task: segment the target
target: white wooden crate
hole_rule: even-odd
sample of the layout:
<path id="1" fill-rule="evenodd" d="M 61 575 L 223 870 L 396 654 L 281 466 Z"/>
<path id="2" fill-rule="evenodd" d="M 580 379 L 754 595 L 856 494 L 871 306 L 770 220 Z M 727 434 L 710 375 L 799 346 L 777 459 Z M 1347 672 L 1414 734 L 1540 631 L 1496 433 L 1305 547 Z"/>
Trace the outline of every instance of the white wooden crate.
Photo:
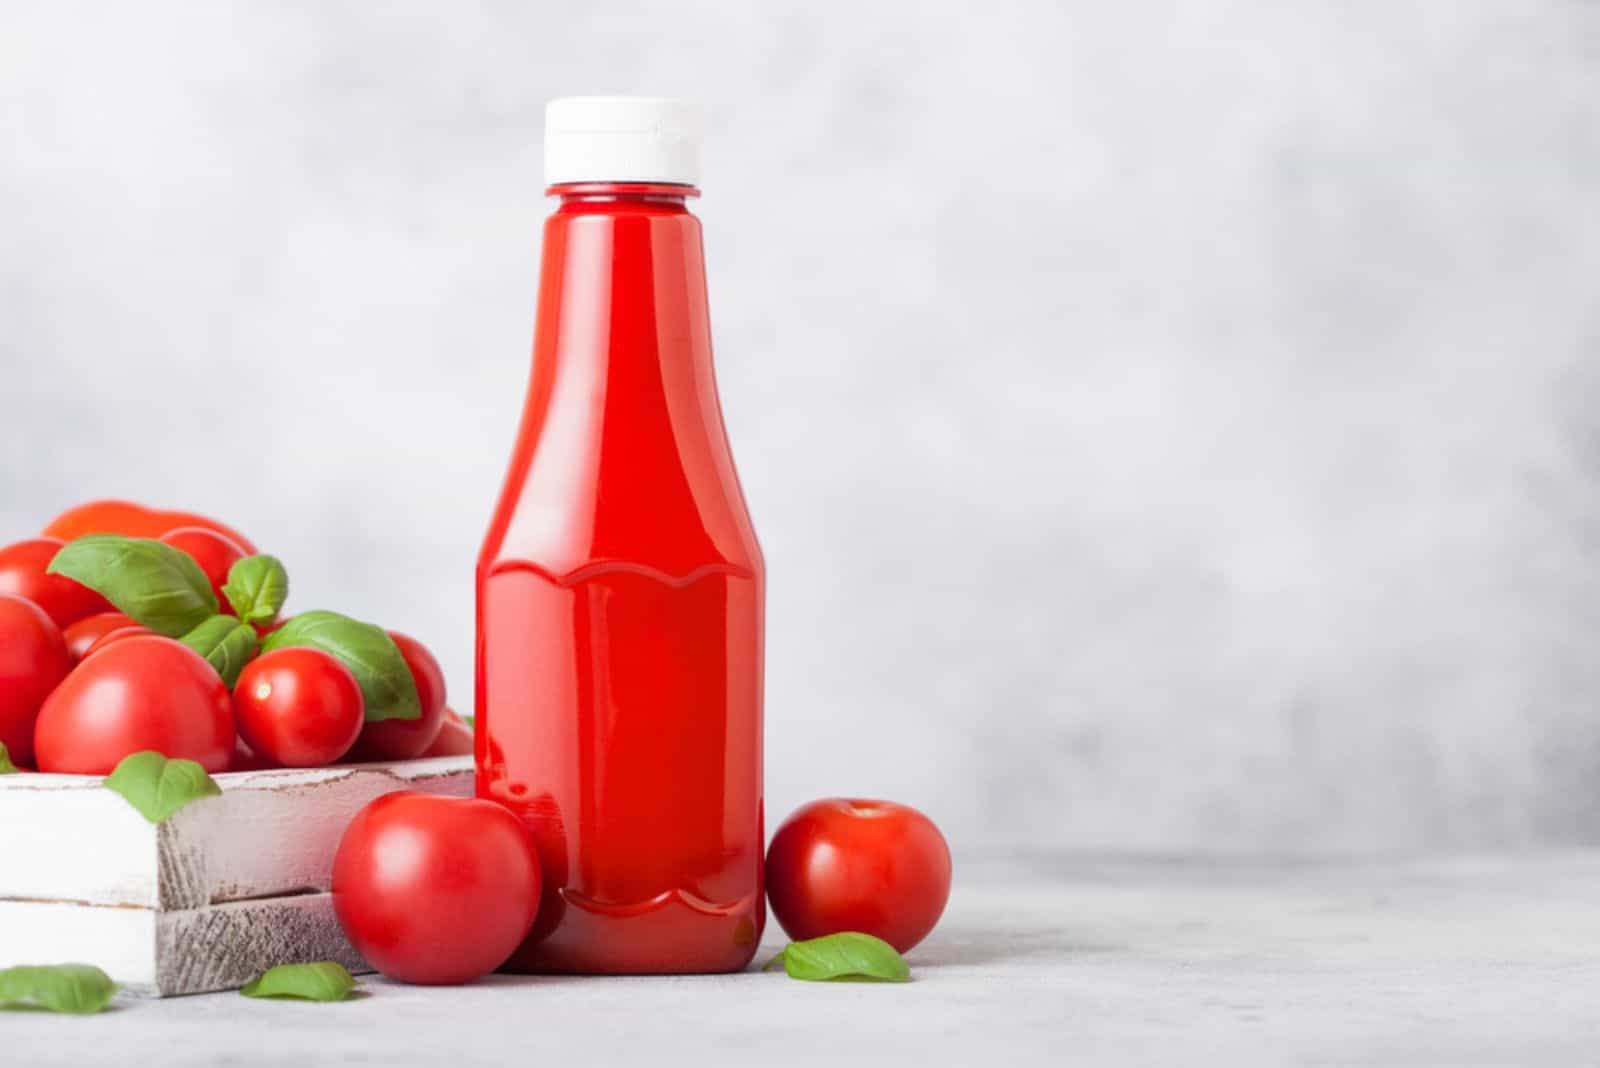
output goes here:
<path id="1" fill-rule="evenodd" d="M 369 970 L 345 939 L 333 915 L 329 890 L 333 856 L 344 829 L 361 806 L 383 794 L 404 789 L 458 796 L 472 795 L 471 759 L 465 756 L 315 769 L 225 773 L 215 777 L 223 794 L 192 803 L 161 825 L 152 825 L 96 777 L 31 774 L 0 776 L 0 965 L 75 961 L 97 964 L 132 993 L 166 996 L 238 987 L 266 968 L 286 962 L 336 960 L 355 970 Z"/>

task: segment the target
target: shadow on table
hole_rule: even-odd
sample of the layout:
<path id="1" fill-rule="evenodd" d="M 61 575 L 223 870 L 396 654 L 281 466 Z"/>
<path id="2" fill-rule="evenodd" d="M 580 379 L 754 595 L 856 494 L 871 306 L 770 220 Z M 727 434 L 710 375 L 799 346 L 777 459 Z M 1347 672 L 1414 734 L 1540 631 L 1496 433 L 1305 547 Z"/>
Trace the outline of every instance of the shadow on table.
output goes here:
<path id="1" fill-rule="evenodd" d="M 913 948 L 907 957 L 914 969 L 974 966 L 1025 960 L 1030 958 L 1086 956 L 1123 952 L 1128 946 L 1075 938 L 1067 931 L 1035 930 L 988 934 L 982 937 L 941 937 L 936 931 L 928 942 Z M 526 987 L 547 986 L 592 980 L 595 976 L 560 974 L 523 975 L 496 973 L 477 980 L 478 984 L 506 987 Z M 760 973 L 784 945 L 779 943 L 763 946 L 745 973 Z M 600 976 L 604 978 L 658 979 L 662 976 Z"/>
<path id="2" fill-rule="evenodd" d="M 494 973 L 475 980 L 475 984 L 511 987 L 527 987 L 550 986 L 595 978 L 591 976 L 575 974 L 524 974 Z"/>

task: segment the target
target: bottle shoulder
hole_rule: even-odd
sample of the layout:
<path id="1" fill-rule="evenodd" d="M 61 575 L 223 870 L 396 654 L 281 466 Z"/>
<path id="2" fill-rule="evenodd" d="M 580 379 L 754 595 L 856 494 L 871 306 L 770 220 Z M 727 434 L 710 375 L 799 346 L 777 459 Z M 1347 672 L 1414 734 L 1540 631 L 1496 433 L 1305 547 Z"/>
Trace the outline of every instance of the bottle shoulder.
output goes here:
<path id="1" fill-rule="evenodd" d="M 761 570 L 761 553 L 715 402 L 707 404 L 657 403 L 622 411 L 554 405 L 535 410 L 518 441 L 479 566 L 491 569 L 506 561 L 532 563 L 556 575 L 607 563 L 637 564 L 675 577 L 703 567 L 722 566 L 755 574 Z"/>
<path id="2" fill-rule="evenodd" d="M 646 203 L 581 208 L 575 204 L 552 218 L 547 228 L 528 394 L 502 494 L 479 558 L 479 574 L 526 565 L 559 577 L 601 566 L 638 567 L 676 578 L 709 567 L 759 576 L 763 564 L 731 455 L 717 395 L 698 221 L 686 212 Z"/>
<path id="3" fill-rule="evenodd" d="M 714 573 L 757 579 L 764 573 L 764 557 L 736 480 L 731 486 L 665 493 L 598 479 L 544 485 L 535 480 L 521 487 L 507 486 L 507 495 L 484 541 L 477 566 L 480 576 L 524 569 L 566 584 L 608 572 L 631 571 L 675 584 L 687 578 Z"/>

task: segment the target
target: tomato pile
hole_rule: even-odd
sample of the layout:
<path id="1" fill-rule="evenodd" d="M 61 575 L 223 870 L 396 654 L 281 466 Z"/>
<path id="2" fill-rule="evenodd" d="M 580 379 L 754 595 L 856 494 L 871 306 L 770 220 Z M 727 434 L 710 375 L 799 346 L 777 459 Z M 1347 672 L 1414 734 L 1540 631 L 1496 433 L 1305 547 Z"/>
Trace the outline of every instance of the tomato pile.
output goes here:
<path id="1" fill-rule="evenodd" d="M 289 581 L 283 566 L 234 529 L 194 513 L 157 511 L 127 502 L 100 500 L 70 510 L 49 523 L 41 535 L 0 548 L 0 740 L 14 765 L 46 772 L 106 775 L 131 753 L 148 750 L 198 762 L 209 772 L 277 767 L 317 767 L 342 761 L 387 760 L 471 753 L 471 729 L 446 707 L 445 683 L 437 659 L 416 639 L 323 610 L 282 617 Z"/>

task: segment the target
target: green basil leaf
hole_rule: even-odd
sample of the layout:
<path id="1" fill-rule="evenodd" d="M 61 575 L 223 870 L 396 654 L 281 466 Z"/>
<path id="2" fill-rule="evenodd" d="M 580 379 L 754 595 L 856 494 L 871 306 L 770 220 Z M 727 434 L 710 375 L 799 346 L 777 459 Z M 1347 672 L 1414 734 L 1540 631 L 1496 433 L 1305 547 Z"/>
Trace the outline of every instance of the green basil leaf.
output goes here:
<path id="1" fill-rule="evenodd" d="M 263 554 L 243 558 L 231 566 L 223 592 L 238 618 L 246 622 L 268 622 L 277 617 L 287 599 L 289 588 L 288 575 L 282 563 L 273 556 Z"/>
<path id="2" fill-rule="evenodd" d="M 189 554 L 156 540 L 108 535 L 89 535 L 67 543 L 53 558 L 46 573 L 64 575 L 98 592 L 120 611 L 158 633 L 175 638 L 185 634 L 219 611 L 217 599 L 205 574 Z"/>
<path id="3" fill-rule="evenodd" d="M 199 763 L 185 759 L 170 759 L 157 751 L 147 750 L 124 757 L 102 784 L 123 797 L 151 823 L 159 825 L 192 801 L 221 794 L 221 789 Z"/>
<path id="4" fill-rule="evenodd" d="M 233 688 L 242 669 L 258 650 L 259 642 L 256 632 L 250 624 L 228 615 L 216 615 L 205 621 L 180 640 L 205 658 L 218 673 L 229 690 Z"/>
<path id="5" fill-rule="evenodd" d="M 315 1001 L 330 1002 L 346 1000 L 358 984 L 348 970 L 336 962 L 326 961 L 306 964 L 289 964 L 273 967 L 244 986 L 241 991 L 244 996 L 260 998 L 295 998 Z"/>
<path id="6" fill-rule="evenodd" d="M 75 1014 L 93 1014 L 104 1008 L 116 993 L 117 986 L 104 971 L 97 967 L 85 964 L 59 964 L 55 965 L 23 965 L 0 970 L 0 1005 L 10 1006 L 31 1004 L 55 1012 Z"/>
<path id="7" fill-rule="evenodd" d="M 0 775 L 9 774 L 16 774 L 20 771 L 11 760 L 7 749 L 4 743 L 0 741 Z"/>
<path id="8" fill-rule="evenodd" d="M 773 968 L 780 960 L 790 978 L 812 981 L 855 980 L 890 982 L 906 982 L 910 980 L 909 967 L 900 954 L 889 944 L 871 935 L 859 932 L 841 932 L 806 941 L 790 943 L 766 968 Z"/>
<path id="9" fill-rule="evenodd" d="M 312 611 L 298 614 L 266 637 L 262 645 L 263 652 L 292 647 L 312 647 L 332 655 L 350 669 L 361 688 L 365 705 L 365 718 L 368 722 L 391 719 L 414 720 L 421 717 L 421 709 L 414 678 L 397 646 L 382 628 L 329 611 Z"/>

